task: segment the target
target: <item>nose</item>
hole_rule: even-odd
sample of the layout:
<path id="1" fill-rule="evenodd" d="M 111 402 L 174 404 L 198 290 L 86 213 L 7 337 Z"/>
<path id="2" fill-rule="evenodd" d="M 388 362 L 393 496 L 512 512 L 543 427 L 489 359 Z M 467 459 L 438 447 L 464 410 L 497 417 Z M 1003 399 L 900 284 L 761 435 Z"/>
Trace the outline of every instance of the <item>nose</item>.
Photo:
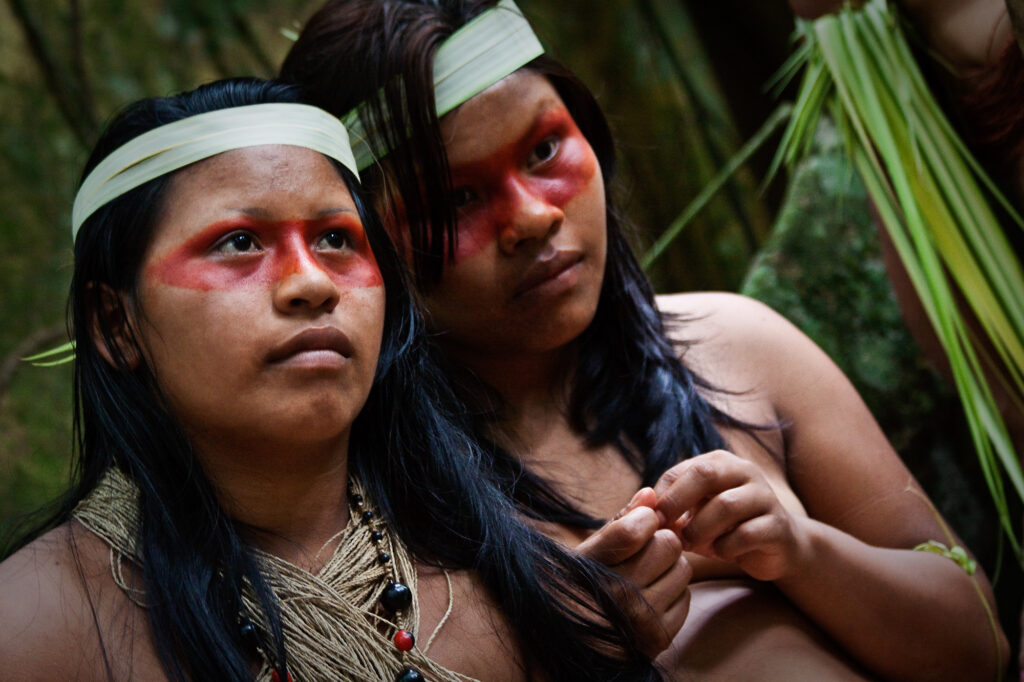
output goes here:
<path id="1" fill-rule="evenodd" d="M 507 187 L 509 206 L 509 219 L 498 235 L 499 248 L 507 255 L 513 255 L 520 246 L 532 240 L 541 240 L 557 230 L 564 220 L 564 212 L 561 207 L 549 201 L 541 192 L 521 180 L 511 181 Z"/>
<path id="2" fill-rule="evenodd" d="M 281 313 L 294 314 L 302 312 L 331 312 L 339 301 L 341 292 L 337 284 L 303 245 L 292 254 L 285 258 L 273 293 L 274 305 Z"/>

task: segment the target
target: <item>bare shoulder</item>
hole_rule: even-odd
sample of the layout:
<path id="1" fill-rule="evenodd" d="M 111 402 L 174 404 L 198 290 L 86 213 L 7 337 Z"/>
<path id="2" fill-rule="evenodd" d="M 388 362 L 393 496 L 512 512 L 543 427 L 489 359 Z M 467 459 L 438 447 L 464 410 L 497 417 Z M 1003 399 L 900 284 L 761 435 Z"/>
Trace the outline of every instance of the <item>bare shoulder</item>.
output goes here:
<path id="1" fill-rule="evenodd" d="M 659 295 L 656 300 L 659 310 L 676 317 L 685 323 L 670 331 L 670 336 L 677 340 L 723 343 L 735 343 L 753 339 L 755 330 L 763 330 L 765 324 L 783 333 L 793 327 L 783 317 L 766 305 L 756 300 L 739 294 L 724 292 L 695 292 Z"/>
<path id="2" fill-rule="evenodd" d="M 794 362 L 801 355 L 810 355 L 819 360 L 817 346 L 789 321 L 765 304 L 745 296 L 721 291 L 662 295 L 656 299 L 660 310 L 675 317 L 677 322 L 669 324 L 668 337 L 681 346 L 686 363 L 717 385 L 735 390 L 752 390 L 765 380 L 764 373 L 776 366 L 778 361 Z"/>
<path id="3" fill-rule="evenodd" d="M 24 547 L 0 564 L 0 658 L 32 679 L 69 679 L 80 671 L 74 657 L 68 654 L 69 643 L 84 644 L 95 637 L 95 626 L 90 627 L 87 576 L 90 571 L 87 546 L 84 558 L 76 550 L 75 543 L 83 533 L 74 533 L 69 523 L 47 533 Z"/>
<path id="4" fill-rule="evenodd" d="M 108 548 L 102 541 L 75 524 L 67 523 L 45 534 L 24 547 L 0 564 L 0 658 L 24 680 L 76 679 L 80 680 L 109 679 L 109 672 L 130 672 L 130 652 L 127 661 L 120 655 L 124 637 L 107 637 L 113 626 L 115 612 L 122 615 L 135 608 L 120 591 L 111 578 Z M 109 670 L 107 662 L 118 660 L 122 661 Z"/>
<path id="5" fill-rule="evenodd" d="M 732 392 L 724 406 L 728 413 L 751 423 L 764 423 L 757 413 L 769 415 L 782 425 L 782 463 L 785 480 L 810 516 L 845 531 L 871 544 L 893 547 L 911 547 L 928 539 L 943 537 L 933 509 L 887 440 L 852 384 L 823 350 L 786 319 L 763 304 L 741 296 L 726 294 L 689 294 L 659 298 L 659 306 L 683 319 L 672 334 L 688 344 L 681 346 L 684 362 L 716 387 Z M 724 400 L 712 395 L 713 402 Z"/>

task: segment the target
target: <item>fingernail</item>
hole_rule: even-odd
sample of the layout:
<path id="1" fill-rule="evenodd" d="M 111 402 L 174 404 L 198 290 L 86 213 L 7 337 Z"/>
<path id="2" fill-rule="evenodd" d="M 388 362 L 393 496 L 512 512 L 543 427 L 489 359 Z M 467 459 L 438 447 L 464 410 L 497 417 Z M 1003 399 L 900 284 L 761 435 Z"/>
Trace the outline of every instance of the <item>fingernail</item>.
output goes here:
<path id="1" fill-rule="evenodd" d="M 692 517 L 692 513 L 691 510 L 686 510 L 679 516 L 678 523 L 682 526 L 680 527 L 685 527 L 690 521 Z"/>
<path id="2" fill-rule="evenodd" d="M 615 521 L 625 515 L 635 507 L 638 498 L 643 490 L 638 490 L 633 496 L 627 505 L 623 508 L 614 516 Z"/>

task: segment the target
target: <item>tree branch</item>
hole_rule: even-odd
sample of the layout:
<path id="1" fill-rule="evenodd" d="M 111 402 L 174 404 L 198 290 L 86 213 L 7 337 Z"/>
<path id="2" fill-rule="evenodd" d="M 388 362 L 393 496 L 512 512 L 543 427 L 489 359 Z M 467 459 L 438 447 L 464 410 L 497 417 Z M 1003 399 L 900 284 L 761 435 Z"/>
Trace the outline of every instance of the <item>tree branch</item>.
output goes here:
<path id="1" fill-rule="evenodd" d="M 85 65 L 86 61 L 82 38 L 82 16 L 80 0 L 70 0 L 70 20 L 69 25 L 71 52 L 71 66 L 78 83 L 78 90 L 81 109 L 84 113 L 89 127 L 94 130 L 96 126 L 94 101 L 91 85 Z"/>
<path id="2" fill-rule="evenodd" d="M 61 322 L 38 329 L 23 340 L 6 356 L 0 366 L 0 404 L 3 401 L 15 373 L 23 363 L 24 358 L 42 350 L 47 346 L 53 345 L 64 340 L 67 334 L 67 329 L 65 323 Z"/>
<path id="3" fill-rule="evenodd" d="M 266 77 L 274 77 L 276 70 L 275 65 L 262 46 L 246 17 L 233 6 L 229 10 L 232 23 L 239 38 L 256 60 Z"/>
<path id="4" fill-rule="evenodd" d="M 63 81 L 57 65 L 45 43 L 42 33 L 31 17 L 24 0 L 7 0 L 12 13 L 20 25 L 30 52 L 34 58 L 42 74 L 43 78 L 61 113 L 69 125 L 71 131 L 85 149 L 91 145 L 94 134 L 94 125 L 83 116 L 81 106 L 74 101 L 73 93 L 78 90 Z"/>

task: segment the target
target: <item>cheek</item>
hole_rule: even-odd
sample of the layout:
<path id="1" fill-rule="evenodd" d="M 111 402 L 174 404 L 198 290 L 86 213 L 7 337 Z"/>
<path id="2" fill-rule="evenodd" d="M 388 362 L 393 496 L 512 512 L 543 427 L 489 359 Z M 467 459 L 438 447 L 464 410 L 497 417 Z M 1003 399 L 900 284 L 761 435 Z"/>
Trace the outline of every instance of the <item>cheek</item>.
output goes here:
<path id="1" fill-rule="evenodd" d="M 383 286 L 348 290 L 339 305 L 340 324 L 356 346 L 359 359 L 360 375 L 368 387 L 371 383 L 375 374 L 383 338 L 385 319 L 385 290 Z"/>
<path id="2" fill-rule="evenodd" d="M 185 289 L 159 287 L 144 293 L 143 306 L 145 317 L 141 324 L 140 335 L 146 358 L 161 388 L 169 398 L 177 417 L 186 423 L 217 411 L 218 405 L 231 403 L 240 393 L 240 381 L 250 375 L 249 370 L 253 361 L 249 339 L 252 330 L 247 321 L 252 319 L 254 312 L 241 297 L 226 295 L 222 292 L 199 293 Z"/>
<path id="3" fill-rule="evenodd" d="M 183 364 L 197 364 L 216 354 L 228 355 L 229 349 L 236 348 L 248 335 L 257 312 L 251 302 L 251 297 L 239 295 L 238 291 L 221 291 L 199 292 L 160 285 L 144 293 L 143 306 L 145 317 L 143 324 L 147 345 L 171 361 L 179 361 Z M 196 357 L 190 356 L 200 350 L 204 351 Z"/>

